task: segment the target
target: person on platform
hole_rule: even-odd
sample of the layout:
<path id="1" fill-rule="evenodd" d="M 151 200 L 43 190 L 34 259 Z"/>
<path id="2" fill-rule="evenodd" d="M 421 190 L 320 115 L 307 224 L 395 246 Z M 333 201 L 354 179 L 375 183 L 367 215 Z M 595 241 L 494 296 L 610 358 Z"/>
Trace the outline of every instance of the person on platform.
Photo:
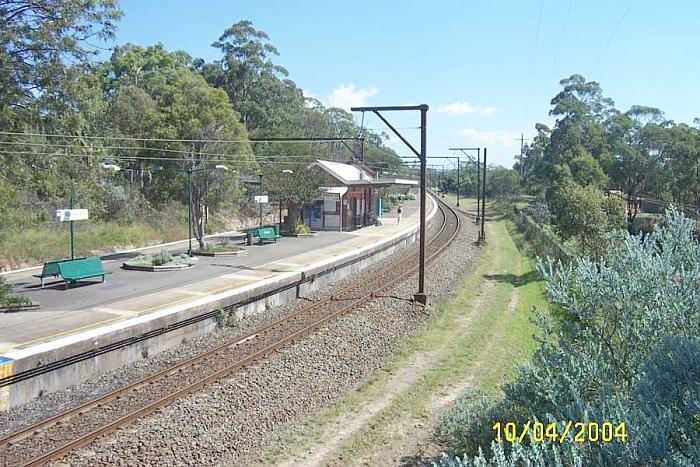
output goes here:
<path id="1" fill-rule="evenodd" d="M 400 224 L 402 216 L 402 207 L 400 204 L 397 209 L 397 224 Z"/>

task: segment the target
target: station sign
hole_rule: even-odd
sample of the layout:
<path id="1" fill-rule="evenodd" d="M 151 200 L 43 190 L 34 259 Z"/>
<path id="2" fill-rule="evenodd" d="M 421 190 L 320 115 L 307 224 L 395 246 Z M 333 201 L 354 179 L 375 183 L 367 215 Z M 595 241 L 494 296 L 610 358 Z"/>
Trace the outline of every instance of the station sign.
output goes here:
<path id="1" fill-rule="evenodd" d="M 255 202 L 260 204 L 261 203 L 268 203 L 268 195 L 255 195 L 254 198 Z"/>
<path id="2" fill-rule="evenodd" d="M 66 221 L 87 220 L 88 218 L 88 209 L 60 209 L 56 211 L 56 217 L 62 222 Z"/>

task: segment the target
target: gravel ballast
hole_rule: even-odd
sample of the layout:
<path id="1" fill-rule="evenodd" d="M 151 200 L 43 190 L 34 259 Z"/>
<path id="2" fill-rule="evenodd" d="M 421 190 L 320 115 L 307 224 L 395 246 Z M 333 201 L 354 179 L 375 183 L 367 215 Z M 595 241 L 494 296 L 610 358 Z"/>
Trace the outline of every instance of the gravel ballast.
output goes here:
<path id="1" fill-rule="evenodd" d="M 421 330 L 427 319 L 426 312 L 409 301 L 415 291 L 415 275 L 382 297 L 347 315 L 311 336 L 226 380 L 210 386 L 204 391 L 178 401 L 147 418 L 96 442 L 88 449 L 77 451 L 63 461 L 72 464 L 95 464 L 128 465 L 148 463 L 157 464 L 242 464 L 255 462 L 280 430 L 302 421 L 314 411 L 333 403 L 379 368 L 400 342 Z M 93 380 L 14 409 L 0 422 L 0 433 L 6 434 L 58 411 L 95 397 L 196 354 L 289 313 L 307 304 L 309 300 L 299 300 L 291 304 L 245 320 L 236 328 L 226 328 L 147 359 L 107 373 Z M 463 218 L 463 228 L 453 244 L 427 268 L 426 288 L 433 303 L 448 296 L 460 277 L 475 263 L 479 249 L 473 245 L 477 226 Z M 317 296 L 326 295 L 349 280 L 329 286 Z M 393 260 L 388 258 L 372 268 Z"/>

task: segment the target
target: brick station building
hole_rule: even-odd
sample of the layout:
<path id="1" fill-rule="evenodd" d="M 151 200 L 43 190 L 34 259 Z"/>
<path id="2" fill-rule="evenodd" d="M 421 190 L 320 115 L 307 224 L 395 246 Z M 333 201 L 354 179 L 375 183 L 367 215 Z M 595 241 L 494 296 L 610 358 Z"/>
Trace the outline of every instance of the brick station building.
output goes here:
<path id="1" fill-rule="evenodd" d="M 390 178 L 380 178 L 376 172 L 359 163 L 347 164 L 322 160 L 318 160 L 310 165 L 309 169 L 317 172 L 321 180 L 323 194 L 310 205 L 303 207 L 303 222 L 313 230 L 348 231 L 374 224 L 377 217 L 381 217 L 379 189 L 383 187 L 396 186 L 402 186 L 408 189 L 418 187 L 418 181 Z"/>

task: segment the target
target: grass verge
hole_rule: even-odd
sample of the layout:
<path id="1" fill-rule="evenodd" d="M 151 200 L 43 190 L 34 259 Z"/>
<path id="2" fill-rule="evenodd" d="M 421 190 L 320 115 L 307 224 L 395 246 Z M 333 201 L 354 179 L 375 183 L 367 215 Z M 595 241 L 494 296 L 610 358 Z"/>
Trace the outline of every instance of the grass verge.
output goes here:
<path id="1" fill-rule="evenodd" d="M 523 241 L 509 221 L 502 219 L 488 224 L 488 242 L 476 267 L 462 281 L 456 295 L 452 300 L 437 305 L 432 311 L 432 317 L 425 330 L 404 344 L 386 365 L 385 370 L 376 374 L 336 404 L 314 416 L 283 443 L 291 449 L 282 448 L 270 453 L 266 460 L 272 463 L 291 458 L 327 443 L 335 424 L 345 414 L 362 412 L 364 408 L 384 399 L 388 401 L 385 406 L 341 443 L 340 447 L 325 457 L 328 462 L 384 464 L 387 447 L 402 443 L 416 424 L 435 419 L 442 409 L 435 406 L 435 400 L 452 392 L 459 392 L 469 385 L 480 386 L 494 392 L 500 391 L 499 386 L 512 376 L 515 366 L 528 358 L 535 346 L 534 335 L 536 328 L 529 320 L 533 306 L 546 307 L 542 284 L 537 278 L 531 259 L 527 257 Z M 419 360 L 426 362 L 415 369 L 418 373 L 407 386 L 391 396 L 386 393 L 393 377 L 405 369 L 414 370 L 410 363 Z M 463 208 L 471 206 L 473 200 L 465 200 Z"/>
<path id="2" fill-rule="evenodd" d="M 179 240 L 187 237 L 187 225 L 166 225 L 159 227 L 146 224 L 123 225 L 110 222 L 93 222 L 88 221 L 74 223 L 74 243 L 76 256 L 83 256 L 99 252 L 112 251 L 116 248 L 141 247 L 151 244 Z M 0 237 L 0 269 L 13 269 L 32 264 L 39 264 L 45 261 L 70 257 L 70 237 L 69 222 L 53 225 L 36 227 L 8 233 Z"/>

